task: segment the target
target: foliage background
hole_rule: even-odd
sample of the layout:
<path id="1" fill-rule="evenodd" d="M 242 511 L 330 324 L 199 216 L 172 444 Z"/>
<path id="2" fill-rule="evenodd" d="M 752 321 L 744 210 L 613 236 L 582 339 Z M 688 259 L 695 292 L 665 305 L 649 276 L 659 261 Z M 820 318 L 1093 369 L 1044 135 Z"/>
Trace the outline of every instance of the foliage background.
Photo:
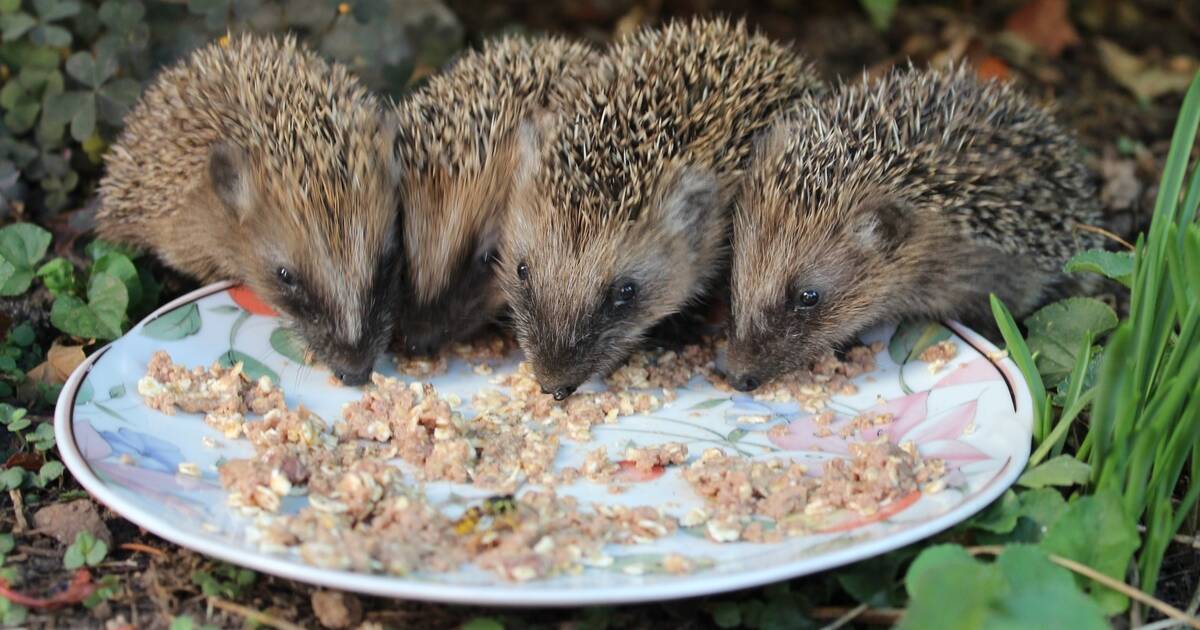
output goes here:
<path id="1" fill-rule="evenodd" d="M 1169 440 L 1176 415 L 1154 424 L 1098 393 L 1121 390 L 1129 401 L 1180 385 L 1147 378 L 1136 383 L 1101 379 L 1101 365 L 1110 333 L 1136 353 L 1143 323 L 1128 315 L 1161 307 L 1167 292 L 1194 308 L 1196 290 L 1162 281 L 1169 252 L 1160 245 L 1160 265 L 1115 252 L 1087 255 L 1076 263 L 1079 270 L 1105 273 L 1116 280 L 1098 298 L 1061 304 L 1007 330 L 1010 351 L 1026 348 L 1029 377 L 1043 381 L 1047 393 L 1037 436 L 1037 469 L 988 511 L 944 536 L 837 572 L 703 600 L 585 611 L 488 611 L 316 593 L 312 588 L 220 565 L 146 535 L 85 497 L 58 462 L 48 421 L 54 396 L 73 366 L 140 317 L 194 283 L 164 269 L 151 258 L 99 243 L 90 236 L 94 192 L 104 153 L 119 132 L 122 118 L 157 68 L 230 31 L 292 32 L 330 58 L 347 64 L 379 94 L 400 98 L 464 47 L 503 31 L 555 31 L 601 44 L 644 24 L 675 16 L 717 12 L 741 16 L 813 57 L 829 78 L 856 78 L 911 58 L 917 65 L 967 58 L 982 75 L 1017 82 L 1026 91 L 1055 102 L 1063 121 L 1078 131 L 1115 235 L 1132 241 L 1157 216 L 1166 216 L 1159 182 L 1162 171 L 1186 167 L 1189 147 L 1173 163 L 1166 161 L 1182 95 L 1200 66 L 1200 7 L 1178 0 L 0 0 L 0 623 L 63 627 L 234 627 L 295 622 L 338 627 L 336 612 L 389 627 L 821 627 L 842 619 L 858 626 L 904 622 L 911 627 L 1079 626 L 1112 614 L 1119 624 L 1139 626 L 1160 614 L 1080 577 L 1050 560 L 1067 557 L 1137 585 L 1154 563 L 1146 559 L 1163 558 L 1153 595 L 1195 613 L 1200 578 L 1191 479 L 1200 468 L 1190 450 L 1155 454 L 1152 492 L 1143 492 L 1131 470 L 1142 465 L 1130 435 L 1142 437 L 1143 451 Z M 66 606 L 54 611 L 21 605 L 17 595 L 60 597 Z M 1087 421 L 1098 413 L 1111 439 L 1089 447 Z M 1172 234 L 1187 232 L 1186 205 L 1170 199 Z M 1189 312 L 1179 305 L 1160 317 L 1179 337 Z M 1176 337 L 1165 336 L 1153 360 L 1168 360 Z M 79 569 L 90 572 L 87 588 L 71 590 Z M 87 523 L 65 531 L 45 523 Z M 1078 532 L 1104 524 L 1095 538 Z M 1064 333 L 1057 322 L 1076 322 Z"/>

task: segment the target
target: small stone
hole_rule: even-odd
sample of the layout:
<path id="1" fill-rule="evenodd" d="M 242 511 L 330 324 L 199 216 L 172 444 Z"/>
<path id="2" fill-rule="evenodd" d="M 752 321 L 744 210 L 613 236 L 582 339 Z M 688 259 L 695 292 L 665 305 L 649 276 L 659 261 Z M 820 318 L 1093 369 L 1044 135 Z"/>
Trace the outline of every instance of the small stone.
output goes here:
<path id="1" fill-rule="evenodd" d="M 111 546 L 112 542 L 112 535 L 91 501 L 87 499 L 79 499 L 71 502 L 55 504 L 39 509 L 33 516 L 34 524 L 39 531 L 54 538 L 63 545 L 73 544 L 79 532 L 87 532 L 97 539 Z"/>
<path id="2" fill-rule="evenodd" d="M 362 619 L 363 613 L 362 606 L 358 598 L 353 595 L 337 591 L 322 590 L 313 592 L 311 602 L 315 614 L 318 620 L 323 627 L 334 629 L 348 628 L 357 625 Z"/>

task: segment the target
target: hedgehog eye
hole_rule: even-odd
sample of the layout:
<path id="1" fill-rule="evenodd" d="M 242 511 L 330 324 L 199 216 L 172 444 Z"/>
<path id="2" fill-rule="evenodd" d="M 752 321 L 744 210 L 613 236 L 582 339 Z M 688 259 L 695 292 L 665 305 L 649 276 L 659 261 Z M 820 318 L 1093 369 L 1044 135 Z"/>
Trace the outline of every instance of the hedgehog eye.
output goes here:
<path id="1" fill-rule="evenodd" d="M 518 279 L 524 282 L 528 280 L 529 272 L 527 264 L 523 261 L 518 264 L 517 269 L 517 273 Z"/>
<path id="2" fill-rule="evenodd" d="M 275 273 L 280 282 L 285 286 L 289 288 L 293 288 L 296 286 L 297 282 L 296 274 L 286 267 L 278 267 Z"/>
<path id="3" fill-rule="evenodd" d="M 810 309 L 818 305 L 820 301 L 820 293 L 812 289 L 807 289 L 800 292 L 797 296 L 794 303 L 794 311 L 800 311 Z"/>
<path id="4" fill-rule="evenodd" d="M 613 306 L 618 307 L 624 306 L 636 299 L 638 291 L 638 287 L 636 283 L 632 281 L 625 280 L 619 281 L 613 285 L 611 299 Z"/>

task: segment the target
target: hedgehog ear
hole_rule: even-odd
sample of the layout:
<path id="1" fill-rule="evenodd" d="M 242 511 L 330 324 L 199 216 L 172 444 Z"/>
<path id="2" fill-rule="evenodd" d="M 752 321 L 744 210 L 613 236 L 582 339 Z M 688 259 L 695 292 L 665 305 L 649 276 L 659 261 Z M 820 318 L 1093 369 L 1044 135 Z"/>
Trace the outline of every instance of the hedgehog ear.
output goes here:
<path id="1" fill-rule="evenodd" d="M 901 246 L 910 233 L 913 217 L 907 205 L 896 200 L 884 198 L 873 198 L 859 205 L 856 215 L 855 233 L 863 246 L 869 249 L 892 251 Z"/>
<path id="2" fill-rule="evenodd" d="M 252 206 L 252 193 L 247 168 L 248 160 L 243 149 L 230 142 L 217 142 L 210 150 L 208 170 L 212 187 L 218 198 L 232 211 L 239 222 L 244 221 Z"/>
<path id="3" fill-rule="evenodd" d="M 668 232 L 685 236 L 692 242 L 698 243 L 703 241 L 703 235 L 719 217 L 722 210 L 721 206 L 718 181 L 712 171 L 706 168 L 694 166 L 685 166 L 679 170 L 662 204 L 664 226 Z"/>

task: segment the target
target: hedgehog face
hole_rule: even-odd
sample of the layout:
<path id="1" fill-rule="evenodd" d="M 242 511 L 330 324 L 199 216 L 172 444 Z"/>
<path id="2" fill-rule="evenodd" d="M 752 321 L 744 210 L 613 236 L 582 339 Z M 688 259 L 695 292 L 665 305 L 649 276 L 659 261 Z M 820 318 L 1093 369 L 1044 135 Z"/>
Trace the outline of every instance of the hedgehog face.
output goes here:
<path id="1" fill-rule="evenodd" d="M 230 220 L 231 246 L 241 248 L 233 254 L 244 266 L 243 281 L 282 315 L 302 341 L 344 384 L 357 385 L 368 381 L 376 359 L 391 339 L 392 323 L 390 307 L 398 290 L 395 270 L 400 263 L 395 227 L 394 187 L 385 174 L 366 170 L 354 177 L 323 181 L 328 178 L 311 170 L 312 165 L 301 165 L 292 173 L 265 170 L 248 154 L 230 144 L 220 144 L 210 154 L 210 181 Z M 322 186 L 303 185 L 312 178 L 322 179 Z"/>
<path id="2" fill-rule="evenodd" d="M 503 306 L 503 297 L 497 283 L 496 270 L 499 259 L 499 232 L 511 182 L 508 160 L 493 159 L 481 172 L 472 176 L 439 169 L 431 173 L 411 174 L 402 185 L 405 254 L 408 260 L 401 296 L 395 308 L 397 341 L 406 353 L 418 355 L 432 354 L 448 343 L 466 340 L 494 319 Z"/>
<path id="3" fill-rule="evenodd" d="M 852 340 L 862 329 L 888 316 L 885 305 L 896 304 L 895 296 L 904 292 L 903 281 L 888 275 L 904 245 L 904 218 L 897 205 L 874 199 L 854 203 L 850 209 L 824 209 L 741 207 L 735 212 L 732 273 L 732 312 L 726 370 L 729 381 L 738 390 L 749 391 L 785 373 L 804 368 L 823 353 Z M 790 217 L 778 225 L 765 217 Z"/>
<path id="4" fill-rule="evenodd" d="M 592 376 L 610 372 L 635 348 L 650 327 L 679 310 L 699 293 L 715 270 L 726 228 L 715 180 L 701 169 L 671 167 L 639 216 L 630 220 L 601 215 L 582 222 L 573 208 L 558 208 L 548 200 L 555 197 L 531 185 L 518 185 L 505 234 L 500 278 L 508 300 L 517 336 L 543 390 L 561 401 Z M 541 181 L 535 172 L 532 182 Z"/>

